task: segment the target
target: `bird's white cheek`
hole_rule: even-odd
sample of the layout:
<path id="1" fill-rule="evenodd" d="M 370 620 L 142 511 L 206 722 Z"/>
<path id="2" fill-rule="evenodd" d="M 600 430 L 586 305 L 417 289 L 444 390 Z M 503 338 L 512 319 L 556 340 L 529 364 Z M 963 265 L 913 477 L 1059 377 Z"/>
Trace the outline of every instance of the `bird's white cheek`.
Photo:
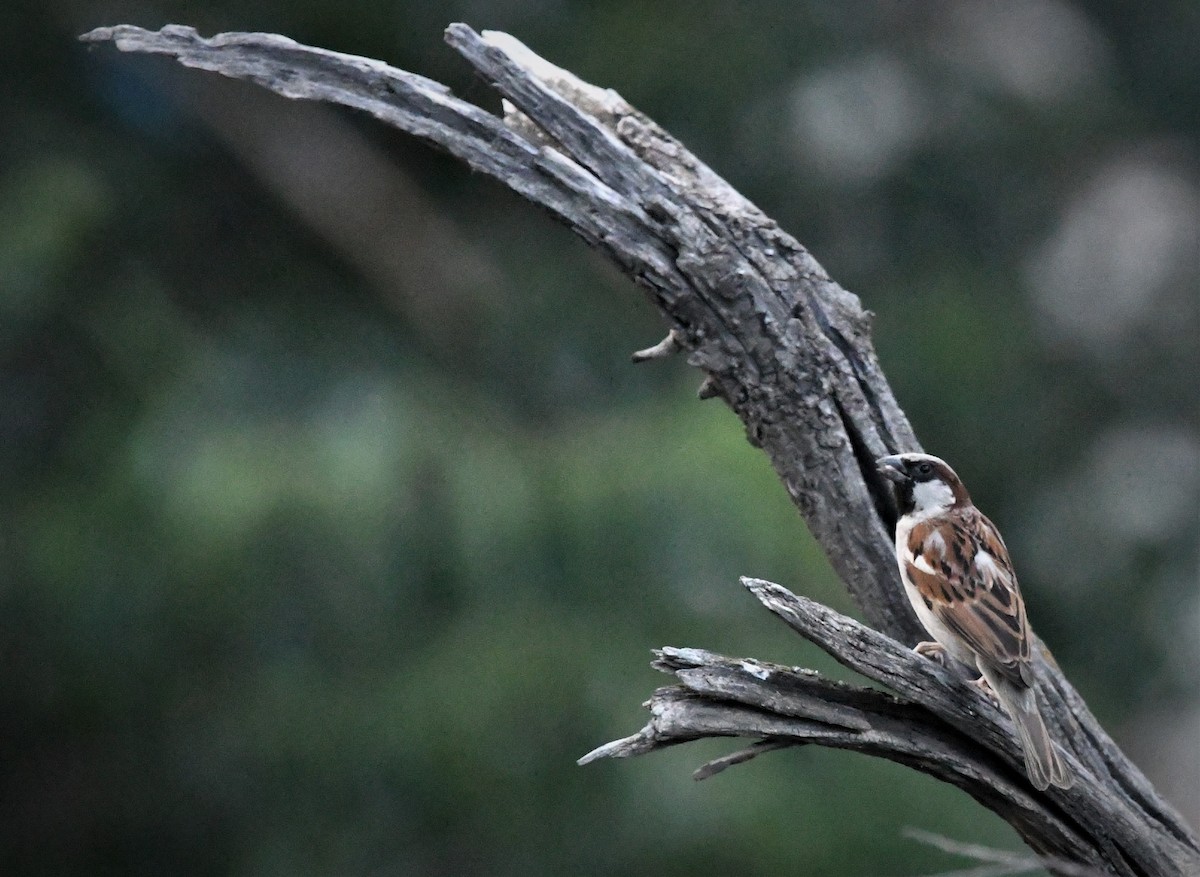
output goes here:
<path id="1" fill-rule="evenodd" d="M 946 483 L 940 480 L 915 483 L 913 491 L 914 511 L 919 516 L 926 516 L 939 513 L 952 505 L 954 501 L 953 491 Z"/>

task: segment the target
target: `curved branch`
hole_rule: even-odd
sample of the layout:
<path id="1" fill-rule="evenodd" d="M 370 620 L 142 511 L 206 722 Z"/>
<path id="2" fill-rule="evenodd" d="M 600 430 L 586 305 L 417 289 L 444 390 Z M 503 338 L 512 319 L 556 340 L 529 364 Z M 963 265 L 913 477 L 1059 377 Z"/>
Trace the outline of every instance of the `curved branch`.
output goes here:
<path id="1" fill-rule="evenodd" d="M 983 751 L 970 737 L 948 728 L 933 712 L 916 703 L 871 688 L 830 681 L 811 671 L 744 659 L 731 659 L 701 649 L 659 649 L 653 667 L 677 677 L 683 685 L 656 690 L 649 701 L 650 721 L 638 734 L 603 745 L 580 759 L 580 763 L 639 755 L 704 737 L 739 737 L 771 742 L 733 755 L 735 763 L 782 745 L 817 744 L 887 758 L 958 786 L 1014 825 L 1022 825 L 1042 836 L 1055 838 L 1055 852 L 1069 860 L 1098 866 L 1103 863 L 1088 839 L 1070 819 L 1029 790 L 1020 767 Z M 894 672 L 907 673 L 903 665 L 932 664 L 900 647 Z M 729 765 L 723 759 L 699 769 L 698 778 L 704 778 Z M 890 663 L 893 656 L 878 654 L 880 663 Z"/>
<path id="2" fill-rule="evenodd" d="M 1111 741 L 1056 666 L 1039 653 L 1037 666 L 1046 719 L 1080 779 L 1071 790 L 1032 791 L 1023 780 L 1018 747 L 1004 714 L 953 674 L 907 651 L 923 635 L 898 582 L 891 540 L 896 515 L 872 462 L 885 453 L 920 449 L 880 369 L 869 337 L 870 319 L 855 296 L 839 287 L 803 247 L 659 127 L 610 90 L 598 89 L 540 58 L 510 36 L 451 25 L 446 40 L 506 99 L 503 119 L 456 98 L 440 83 L 367 59 L 308 47 L 274 34 L 222 34 L 206 40 L 189 27 L 169 26 L 155 33 L 128 26 L 96 29 L 81 39 L 113 42 L 123 51 L 172 55 L 182 64 L 252 81 L 283 95 L 355 107 L 444 150 L 550 212 L 642 285 L 669 324 L 671 340 L 637 355 L 642 360 L 681 352 L 706 375 L 701 395 L 722 397 L 742 420 L 750 443 L 762 448 L 873 630 L 770 583 L 745 580 L 752 592 L 800 633 L 855 670 L 895 691 L 899 699 L 871 689 L 838 685 L 803 672 L 689 650 L 663 650 L 655 664 L 683 686 L 659 691 L 651 701 L 652 720 L 641 733 L 599 749 L 586 758 L 634 754 L 702 736 L 739 736 L 761 741 L 701 770 L 704 776 L 783 744 L 818 743 L 887 757 L 952 782 L 1009 821 L 1037 853 L 1122 875 L 1152 877 L 1200 873 L 1200 840 Z"/>
<path id="3" fill-rule="evenodd" d="M 818 603 L 795 595 L 777 584 L 745 577 L 742 582 L 759 600 L 797 632 L 849 668 L 886 685 L 909 701 L 923 706 L 947 725 L 968 735 L 979 746 L 1004 759 L 1019 774 L 1024 759 L 1007 715 L 971 684 L 935 662 L 924 659 L 896 641 Z M 1124 795 L 1113 793 L 1109 771 L 1092 773 L 1070 750 L 1064 754 L 1077 781 L 1071 789 L 1049 788 L 1038 795 L 1070 815 L 1096 846 L 1105 851 L 1111 866 L 1128 857 L 1134 862 L 1187 862 L 1194 849 L 1163 824 L 1148 824 L 1144 813 Z M 1034 659 L 1040 677 L 1053 673 L 1040 650 Z M 1066 851 L 1050 848 L 1038 850 L 1063 855 Z"/>
<path id="4" fill-rule="evenodd" d="M 231 33 L 203 39 L 192 28 L 170 25 L 156 32 L 125 25 L 94 30 L 80 38 L 89 42 L 111 41 L 124 51 L 173 55 L 181 64 L 252 81 L 287 97 L 326 101 L 360 109 L 449 153 L 551 212 L 646 288 L 667 319 L 688 362 L 709 373 L 718 394 L 744 419 L 751 442 L 767 452 L 787 489 L 871 624 L 911 643 L 921 638 L 921 629 L 900 588 L 890 549 L 887 493 L 874 471 L 873 459 L 890 452 L 920 449 L 879 368 L 869 338 L 869 317 L 855 297 L 834 283 L 806 250 L 679 144 L 610 90 L 600 90 L 545 62 L 511 37 L 451 24 L 446 39 L 516 108 L 503 120 L 453 96 L 443 85 L 369 59 L 304 46 L 280 35 Z"/>

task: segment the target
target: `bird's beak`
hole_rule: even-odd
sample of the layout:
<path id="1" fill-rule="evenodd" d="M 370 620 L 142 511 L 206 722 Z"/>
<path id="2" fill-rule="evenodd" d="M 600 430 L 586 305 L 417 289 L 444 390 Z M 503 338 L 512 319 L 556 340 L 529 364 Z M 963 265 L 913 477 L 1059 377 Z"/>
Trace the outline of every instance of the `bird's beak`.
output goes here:
<path id="1" fill-rule="evenodd" d="M 891 481 L 898 483 L 902 483 L 908 480 L 908 476 L 906 466 L 902 459 L 899 455 L 884 456 L 876 461 L 877 469 L 882 475 Z"/>

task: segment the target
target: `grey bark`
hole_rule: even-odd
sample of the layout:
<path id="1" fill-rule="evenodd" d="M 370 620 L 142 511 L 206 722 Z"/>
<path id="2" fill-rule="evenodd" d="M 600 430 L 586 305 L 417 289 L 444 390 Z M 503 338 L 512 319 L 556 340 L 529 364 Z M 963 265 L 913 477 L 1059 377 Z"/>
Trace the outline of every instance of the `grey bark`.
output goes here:
<path id="1" fill-rule="evenodd" d="M 698 650 L 663 649 L 654 665 L 680 682 L 653 695 L 650 722 L 640 733 L 600 748 L 583 759 L 632 755 L 706 736 L 744 737 L 758 742 L 700 770 L 703 777 L 769 750 L 808 742 L 887 757 L 952 783 L 1010 822 L 1053 871 L 1089 868 L 1105 873 L 1162 877 L 1200 874 L 1200 840 L 1107 736 L 1068 681 L 1039 648 L 1036 662 L 1048 723 L 1079 779 L 1073 789 L 1036 792 L 1025 781 L 1018 744 L 1006 716 L 960 678 L 906 648 L 924 637 L 898 582 L 891 540 L 895 517 L 889 491 L 873 469 L 876 456 L 921 449 L 880 368 L 870 338 L 870 315 L 799 244 L 670 136 L 613 91 L 597 88 L 546 62 L 511 37 L 453 24 L 445 38 L 506 100 L 503 119 L 455 97 L 438 82 L 372 60 L 311 48 L 274 34 L 223 34 L 204 40 L 191 28 L 170 25 L 155 33 L 129 26 L 96 29 L 81 39 L 113 42 L 123 51 L 167 54 L 187 65 L 255 82 L 282 95 L 355 107 L 443 149 L 548 211 L 643 286 L 670 326 L 670 338 L 636 356 L 644 360 L 681 352 L 706 375 L 701 396 L 721 396 L 743 421 L 750 443 L 762 448 L 871 627 L 763 581 L 744 580 L 749 590 L 791 626 L 843 663 L 896 693 L 833 683 L 809 672 L 726 658 Z"/>

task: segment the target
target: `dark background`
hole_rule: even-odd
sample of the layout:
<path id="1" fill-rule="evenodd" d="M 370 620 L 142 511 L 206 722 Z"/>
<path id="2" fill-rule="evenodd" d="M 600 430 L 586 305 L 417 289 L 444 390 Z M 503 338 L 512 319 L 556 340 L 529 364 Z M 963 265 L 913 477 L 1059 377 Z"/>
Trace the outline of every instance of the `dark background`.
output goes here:
<path id="1" fill-rule="evenodd" d="M 642 725 L 641 700 L 665 678 L 647 669 L 650 647 L 673 643 L 829 668 L 737 586 L 738 574 L 765 576 L 849 612 L 850 604 L 762 458 L 721 403 L 694 401 L 699 375 L 678 361 L 631 367 L 628 352 L 659 340 L 664 326 L 638 291 L 565 231 L 497 185 L 364 117 L 285 101 L 169 62 L 79 46 L 74 35 L 105 23 L 270 31 L 418 71 L 491 108 L 499 101 L 440 40 L 449 21 L 508 31 L 587 80 L 620 90 L 796 235 L 874 313 L 881 359 L 926 448 L 949 459 L 1006 535 L 1037 628 L 1107 728 L 1194 823 L 1200 815 L 1200 661 L 1197 289 L 1200 278 L 1200 5 L 1195 3 L 585 2 L 581 0 L 129 2 L 11 0 L 0 7 L 0 634 L 0 873 L 149 875 L 920 874 L 966 865 L 901 836 L 906 825 L 1014 849 L 1016 835 L 963 794 L 888 763 L 817 749 L 777 753 L 697 785 L 689 771 L 730 746 L 698 743 L 642 760 L 575 767 L 579 754 Z"/>

